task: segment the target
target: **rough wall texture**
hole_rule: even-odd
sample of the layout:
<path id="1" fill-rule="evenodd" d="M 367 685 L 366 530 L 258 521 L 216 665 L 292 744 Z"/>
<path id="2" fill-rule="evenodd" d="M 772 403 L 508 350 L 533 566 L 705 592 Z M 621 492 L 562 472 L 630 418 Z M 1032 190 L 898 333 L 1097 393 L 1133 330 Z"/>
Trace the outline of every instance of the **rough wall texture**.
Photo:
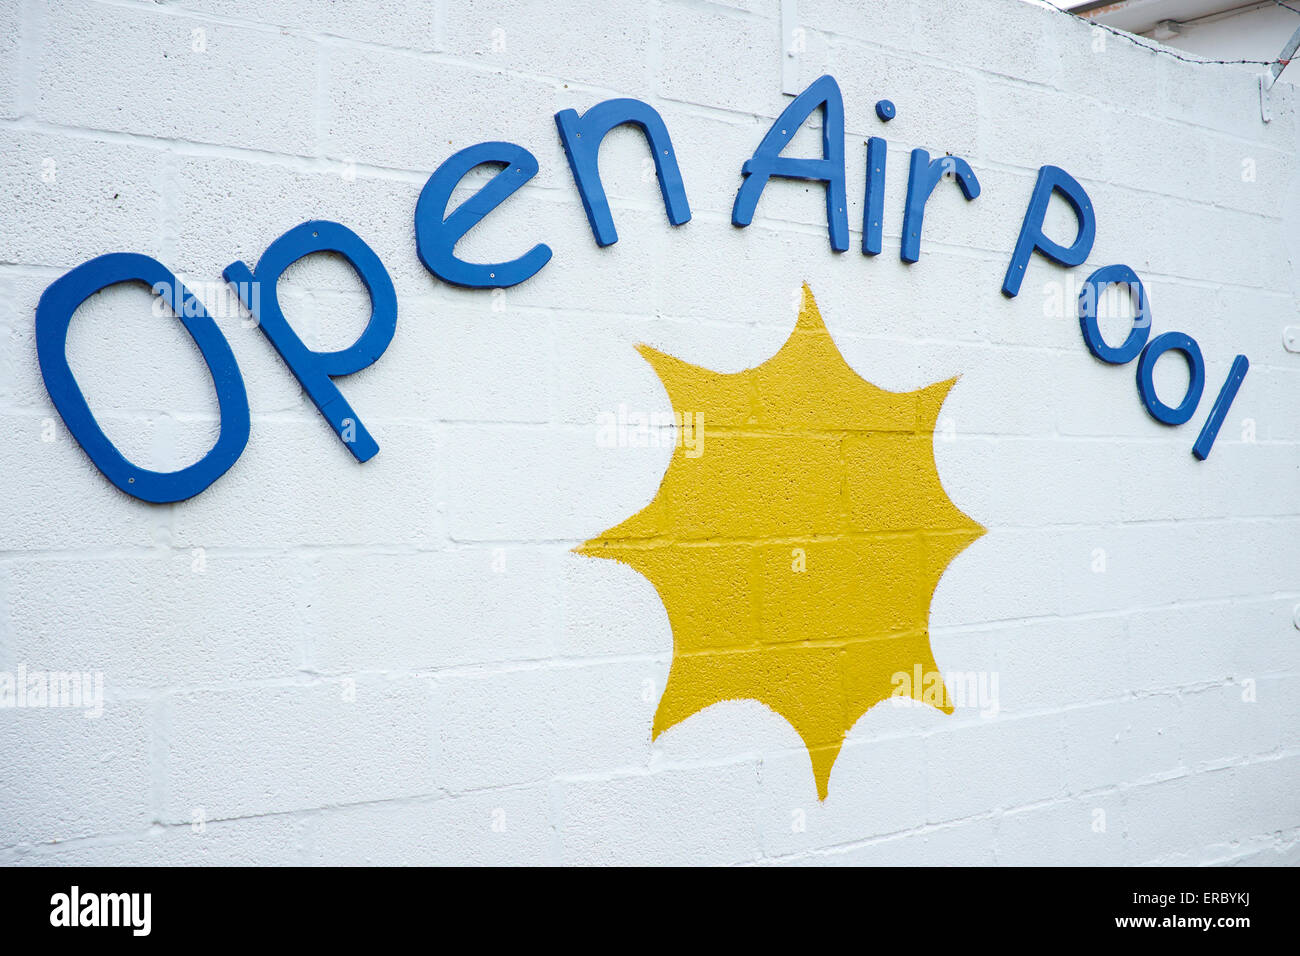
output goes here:
<path id="1" fill-rule="evenodd" d="M 0 9 L 0 421 L 7 439 L 0 476 L 0 670 L 103 672 L 105 709 L 0 708 L 0 863 L 753 862 L 1294 862 L 1300 859 L 1300 686 L 1293 615 L 1300 600 L 1300 357 L 1282 349 L 1282 327 L 1295 323 L 1296 129 L 1291 86 L 1280 85 L 1266 126 L 1249 70 L 1179 64 L 1029 4 L 992 0 L 917 4 L 797 0 L 799 31 L 784 42 L 775 1 L 612 0 L 567 14 L 530 2 L 317 2 L 25 0 Z M 805 280 L 844 358 L 869 382 L 901 392 L 956 376 L 933 447 L 945 491 L 988 531 L 951 563 L 930 606 L 931 645 L 941 670 L 985 678 L 981 707 L 874 707 L 849 732 L 825 801 L 818 801 L 807 750 L 789 723 L 753 700 L 719 704 L 650 739 L 674 644 L 654 586 L 627 567 L 570 552 L 652 500 L 673 451 L 668 442 L 601 442 L 602 415 L 668 410 L 668 398 L 637 343 L 728 373 L 761 364 L 788 338 Z M 182 275 L 218 319 L 245 375 L 254 421 L 244 457 L 203 495 L 178 505 L 150 506 L 115 491 L 68 436 L 39 378 L 32 319 L 41 290 L 70 267 L 109 250 L 148 253 Z M 220 284 L 221 270 L 308 218 L 336 219 L 358 232 L 385 261 L 400 296 L 397 337 L 375 366 L 338 382 L 383 450 L 358 466 Z M 178 325 L 152 314 L 148 291 L 118 286 L 83 306 L 68 339 L 71 364 L 105 430 L 136 463 L 165 471 L 198 459 L 217 435 L 216 402 L 200 358 Z M 536 278 L 502 293 L 456 289 L 433 278 L 417 259 L 411 220 L 420 186 L 451 152 L 490 138 L 519 142 L 539 158 L 541 173 L 458 247 L 467 258 L 509 258 L 544 240 L 556 256 Z M 1083 348 L 1072 301 L 1090 269 L 1116 261 L 1134 266 L 1148 287 L 1155 330 L 1191 333 L 1205 354 L 1207 394 L 1193 423 L 1169 429 L 1145 414 L 1130 367 L 1104 367 Z M 830 252 L 820 186 L 774 181 L 748 229 L 729 222 L 742 165 L 781 109 L 782 45 L 793 46 L 800 87 L 831 72 L 846 99 L 851 251 Z M 672 132 L 694 217 L 670 228 L 638 133 L 616 129 L 601 156 L 621 241 L 596 248 L 555 131 L 553 114 L 623 95 L 651 102 Z M 998 291 L 1039 166 L 1061 165 L 1085 186 L 1097 211 L 1097 243 L 1087 264 L 1069 271 L 1035 258 L 1018 299 Z M 290 320 L 321 348 L 351 343 L 369 315 L 363 290 L 345 264 L 315 256 L 287 274 L 280 289 Z M 897 258 L 910 148 L 967 157 L 984 187 L 973 203 L 942 183 L 928 207 L 920 262 Z M 859 255 L 866 137 L 889 139 L 884 255 Z M 1190 456 L 1196 431 L 1238 351 L 1252 367 L 1209 461 Z M 1172 360 L 1156 379 L 1172 396 L 1182 383 Z M 886 127 L 871 109 L 883 96 L 900 110 Z M 790 152 L 812 154 L 820 137 L 805 129 Z"/>

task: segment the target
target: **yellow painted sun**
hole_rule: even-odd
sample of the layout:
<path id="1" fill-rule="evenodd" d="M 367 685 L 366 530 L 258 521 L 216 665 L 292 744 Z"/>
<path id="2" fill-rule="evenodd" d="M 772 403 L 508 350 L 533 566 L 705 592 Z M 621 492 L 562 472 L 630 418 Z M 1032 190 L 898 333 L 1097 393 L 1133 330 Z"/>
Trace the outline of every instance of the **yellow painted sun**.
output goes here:
<path id="1" fill-rule="evenodd" d="M 951 713 L 951 700 L 938 675 L 928 635 L 929 606 L 937 583 L 950 561 L 985 530 L 956 508 L 942 488 L 933 456 L 934 423 L 955 378 L 911 392 L 891 393 L 863 380 L 841 356 L 806 285 L 795 330 L 777 353 L 759 366 L 734 374 L 700 368 L 644 345 L 638 349 L 660 376 L 676 412 L 703 430 L 691 443 L 679 441 L 656 496 L 642 511 L 574 550 L 582 554 L 625 562 L 653 582 L 667 611 L 675 644 L 670 673 L 653 721 L 653 737 L 716 702 L 752 698 L 772 708 L 797 730 L 808 750 L 820 800 L 827 796 L 829 777 L 846 733 L 868 709 L 907 686 L 911 696 Z M 922 682 L 910 680 L 918 666 L 932 689 L 923 697 Z"/>

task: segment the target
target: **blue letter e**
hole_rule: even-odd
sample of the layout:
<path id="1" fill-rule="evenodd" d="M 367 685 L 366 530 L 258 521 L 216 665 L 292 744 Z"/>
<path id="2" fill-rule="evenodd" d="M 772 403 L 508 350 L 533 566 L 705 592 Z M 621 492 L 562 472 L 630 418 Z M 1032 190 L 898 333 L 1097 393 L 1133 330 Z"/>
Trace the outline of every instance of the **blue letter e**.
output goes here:
<path id="1" fill-rule="evenodd" d="M 421 191 L 415 210 L 415 226 L 417 253 L 427 269 L 442 280 L 456 285 L 478 288 L 505 288 L 521 283 L 538 272 L 551 258 L 551 249 L 540 243 L 517 259 L 491 264 L 475 264 L 456 258 L 454 246 L 465 234 L 537 173 L 538 165 L 534 156 L 524 148 L 508 142 L 486 142 L 469 147 L 452 155 L 431 176 Z M 485 185 L 447 216 L 446 208 L 454 189 L 470 170 L 482 164 L 502 164 L 503 168 Z"/>

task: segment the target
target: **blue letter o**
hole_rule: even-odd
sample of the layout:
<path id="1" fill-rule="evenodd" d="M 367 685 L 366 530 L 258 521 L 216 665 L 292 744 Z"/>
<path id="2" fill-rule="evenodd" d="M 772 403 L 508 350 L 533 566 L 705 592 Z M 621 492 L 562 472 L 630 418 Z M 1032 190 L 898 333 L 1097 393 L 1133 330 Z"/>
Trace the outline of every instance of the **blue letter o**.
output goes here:
<path id="1" fill-rule="evenodd" d="M 1190 336 L 1180 332 L 1166 332 L 1155 338 L 1142 352 L 1137 369 L 1137 385 L 1140 397 L 1148 412 L 1160 422 L 1170 425 L 1181 425 L 1192 417 L 1200 400 L 1204 386 L 1205 374 L 1204 362 L 1198 345 Z M 1161 401 L 1156 394 L 1153 381 L 1154 366 L 1161 355 L 1170 350 L 1181 351 L 1187 361 L 1190 379 L 1187 391 L 1180 405 L 1172 408 Z"/>
<path id="2" fill-rule="evenodd" d="M 1099 268 L 1086 280 L 1080 292 L 1078 310 L 1082 335 L 1089 350 L 1096 358 L 1111 364 L 1125 364 L 1137 356 L 1146 344 L 1150 333 L 1150 313 L 1143 285 L 1134 271 L 1126 265 L 1115 264 Z M 1132 328 L 1124 343 L 1114 348 L 1108 345 L 1101 336 L 1098 323 L 1098 308 L 1102 292 L 1110 284 L 1124 284 L 1129 286 L 1130 296 L 1136 290 L 1135 314 Z"/>
<path id="3" fill-rule="evenodd" d="M 44 291 L 36 309 L 35 326 L 38 359 L 47 391 L 69 430 L 103 474 L 123 492 L 148 502 L 167 503 L 187 499 L 205 490 L 234 464 L 246 445 L 250 430 L 250 412 L 242 376 L 228 343 L 202 305 L 169 269 L 151 257 L 133 253 L 114 253 L 95 258 L 62 275 Z M 89 296 L 109 286 L 128 281 L 142 281 L 162 295 L 191 336 L 206 363 L 216 391 L 220 415 L 220 431 L 216 443 L 200 461 L 174 472 L 157 472 L 138 467 L 124 457 L 100 428 L 72 374 L 66 355 L 67 332 L 74 312 Z"/>

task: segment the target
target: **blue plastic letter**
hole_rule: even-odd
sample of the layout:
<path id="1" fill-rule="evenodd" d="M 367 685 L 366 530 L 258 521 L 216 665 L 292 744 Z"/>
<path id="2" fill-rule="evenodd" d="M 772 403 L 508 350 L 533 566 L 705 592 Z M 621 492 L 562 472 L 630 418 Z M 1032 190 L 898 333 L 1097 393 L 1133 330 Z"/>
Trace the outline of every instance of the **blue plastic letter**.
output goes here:
<path id="1" fill-rule="evenodd" d="M 1151 318 L 1143 284 L 1134 271 L 1126 265 L 1116 264 L 1099 268 L 1085 281 L 1079 296 L 1078 312 L 1082 334 L 1086 345 L 1095 357 L 1107 363 L 1121 365 L 1137 357 L 1145 345 L 1150 334 Z M 1135 312 L 1132 328 L 1123 345 L 1113 348 L 1101 337 L 1098 321 L 1099 302 L 1106 287 L 1111 284 L 1120 284 L 1128 286 Z"/>
<path id="2" fill-rule="evenodd" d="M 684 224 L 692 217 L 669 134 L 660 114 L 646 103 L 632 98 L 607 100 L 594 106 L 581 116 L 573 108 L 560 111 L 555 117 L 561 140 L 590 224 L 598 245 L 604 247 L 617 242 L 618 238 L 601 178 L 598 161 L 600 147 L 607 133 L 616 126 L 630 123 L 642 128 L 654 158 L 658 180 L 670 223 L 675 226 Z"/>
<path id="3" fill-rule="evenodd" d="M 744 227 L 751 223 L 758 200 L 769 179 L 774 176 L 822 181 L 826 183 L 826 205 L 831 247 L 837 252 L 848 249 L 848 226 L 844 158 L 844 112 L 841 92 L 833 76 L 823 75 L 792 101 L 769 130 L 751 157 L 742 167 L 744 178 L 733 207 L 733 225 Z M 798 128 L 818 106 L 823 109 L 823 159 L 784 158 L 780 153 L 793 137 Z"/>
<path id="4" fill-rule="evenodd" d="M 366 462 L 378 452 L 379 447 L 333 382 L 331 377 L 351 374 L 372 365 L 384 352 L 394 336 L 397 313 L 396 293 L 390 277 L 380 258 L 351 230 L 335 222 L 319 220 L 302 223 L 283 234 L 266 249 L 253 272 L 240 260 L 225 268 L 222 276 L 232 285 L 265 334 L 328 423 L 359 462 Z M 364 284 L 371 300 L 371 315 L 365 329 L 351 346 L 330 353 L 309 349 L 287 321 L 278 302 L 277 283 L 287 267 L 307 255 L 326 251 L 336 252 L 346 258 Z"/>
<path id="5" fill-rule="evenodd" d="M 870 137 L 868 141 L 867 158 L 867 173 L 865 191 L 862 250 L 865 255 L 878 255 L 882 251 L 883 221 L 883 206 L 887 149 L 887 141 L 880 137 Z M 877 111 L 881 110 L 878 104 Z"/>
<path id="6" fill-rule="evenodd" d="M 42 294 L 36 310 L 35 333 L 39 365 L 49 395 L 71 433 L 102 473 L 120 490 L 142 500 L 157 503 L 180 501 L 201 493 L 226 472 L 241 455 L 250 434 L 250 413 L 243 378 L 227 341 L 201 304 L 165 265 L 148 256 L 131 253 L 113 253 L 92 259 L 55 280 Z M 133 281 L 144 282 L 165 299 L 199 349 L 215 387 L 220 417 L 218 440 L 200 461 L 174 472 L 157 472 L 140 468 L 126 459 L 102 431 L 76 382 L 66 357 L 67 332 L 74 312 L 89 296 L 112 285 Z"/>
<path id="7" fill-rule="evenodd" d="M 473 264 L 457 258 L 454 253 L 455 244 L 473 227 L 535 175 L 538 170 L 537 160 L 527 149 L 508 142 L 485 142 L 461 150 L 451 156 L 432 174 L 420 193 L 415 210 L 415 230 L 418 255 L 428 270 L 446 282 L 471 288 L 504 288 L 518 284 L 533 276 L 548 263 L 552 255 L 550 248 L 540 243 L 516 259 L 492 264 Z M 446 215 L 446 206 L 456 186 L 471 169 L 488 163 L 503 164 L 503 168 L 485 185 L 458 206 L 450 215 Z"/>
<path id="8" fill-rule="evenodd" d="M 954 174 L 967 201 L 973 200 L 981 193 L 977 178 L 966 160 L 959 157 L 947 155 L 931 162 L 928 151 L 914 148 L 911 155 L 910 171 L 905 210 L 900 258 L 907 262 L 916 262 L 920 254 L 920 244 L 924 218 L 925 206 L 933 190 L 943 176 L 948 173 Z"/>
<path id="9" fill-rule="evenodd" d="M 1227 377 L 1193 448 L 1193 454 L 1199 460 L 1205 460 L 1208 456 L 1221 426 L 1242 383 L 1249 367 L 1248 359 L 1239 353 L 1235 358 Z"/>
<path id="10" fill-rule="evenodd" d="M 1096 228 L 1095 217 L 1090 200 L 1082 186 L 1065 171 L 1055 166 L 1045 165 L 1040 170 L 1002 287 L 1003 294 L 1011 298 L 1018 295 L 1031 254 L 1036 250 L 1057 263 L 1070 267 L 1083 263 L 1091 251 L 1095 238 Z M 1052 192 L 1059 192 L 1073 210 L 1078 224 L 1077 236 L 1067 248 L 1044 236 L 1042 230 Z"/>
<path id="11" fill-rule="evenodd" d="M 1205 372 L 1203 359 L 1198 345 L 1192 338 L 1181 332 L 1166 332 L 1153 339 L 1142 352 L 1137 369 L 1137 385 L 1140 397 L 1149 414 L 1160 422 L 1170 425 L 1181 425 L 1192 417 L 1201 397 L 1204 385 Z M 1162 402 L 1155 393 L 1153 379 L 1154 365 L 1161 355 L 1170 350 L 1181 351 L 1187 362 L 1190 380 L 1186 394 L 1178 407 L 1171 407 Z"/>

